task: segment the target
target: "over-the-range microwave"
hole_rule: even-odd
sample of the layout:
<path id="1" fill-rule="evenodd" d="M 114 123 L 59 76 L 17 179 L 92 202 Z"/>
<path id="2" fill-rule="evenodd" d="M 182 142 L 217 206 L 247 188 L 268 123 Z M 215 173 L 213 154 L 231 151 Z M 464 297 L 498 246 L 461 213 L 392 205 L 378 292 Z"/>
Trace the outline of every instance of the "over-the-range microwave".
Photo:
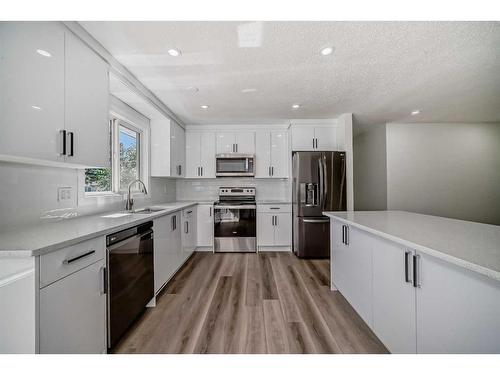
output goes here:
<path id="1" fill-rule="evenodd" d="M 216 154 L 216 177 L 231 177 L 242 176 L 251 177 L 255 175 L 254 164 L 254 155 L 250 154 Z"/>

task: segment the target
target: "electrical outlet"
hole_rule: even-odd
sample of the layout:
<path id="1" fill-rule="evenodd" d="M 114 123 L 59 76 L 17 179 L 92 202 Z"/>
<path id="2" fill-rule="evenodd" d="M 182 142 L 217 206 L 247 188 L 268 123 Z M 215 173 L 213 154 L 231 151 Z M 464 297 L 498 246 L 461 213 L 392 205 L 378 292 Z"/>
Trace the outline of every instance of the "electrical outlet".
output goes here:
<path id="1" fill-rule="evenodd" d="M 59 187 L 58 190 L 58 202 L 64 201 L 71 200 L 72 194 L 72 188 L 70 187 Z"/>

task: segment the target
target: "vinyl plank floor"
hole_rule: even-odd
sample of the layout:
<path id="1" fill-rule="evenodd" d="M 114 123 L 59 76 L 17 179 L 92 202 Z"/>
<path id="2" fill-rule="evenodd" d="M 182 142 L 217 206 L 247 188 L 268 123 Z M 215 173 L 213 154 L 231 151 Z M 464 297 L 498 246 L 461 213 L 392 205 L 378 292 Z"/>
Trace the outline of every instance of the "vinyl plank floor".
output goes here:
<path id="1" fill-rule="evenodd" d="M 217 254 L 200 252 L 193 255 L 165 287 L 157 299 L 157 306 L 147 310 L 134 324 L 114 349 L 114 353 L 272 353 L 277 354 L 310 353 L 388 353 L 386 349 L 340 293 L 329 289 L 329 260 L 302 260 L 289 253 L 263 253 L 255 254 L 223 253 Z"/>

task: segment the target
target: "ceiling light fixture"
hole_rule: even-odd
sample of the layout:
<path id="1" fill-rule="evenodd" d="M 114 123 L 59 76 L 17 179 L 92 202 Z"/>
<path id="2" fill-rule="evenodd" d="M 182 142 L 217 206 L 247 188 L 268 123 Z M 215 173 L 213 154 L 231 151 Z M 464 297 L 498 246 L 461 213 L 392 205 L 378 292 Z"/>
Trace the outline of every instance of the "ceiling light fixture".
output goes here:
<path id="1" fill-rule="evenodd" d="M 39 49 L 37 49 L 36 52 L 41 55 L 45 57 L 50 57 L 52 56 L 51 53 L 45 50 Z"/>
<path id="2" fill-rule="evenodd" d="M 420 114 L 420 110 L 415 110 L 411 112 L 411 115 L 416 115 Z"/>
<path id="3" fill-rule="evenodd" d="M 41 110 L 42 108 L 38 106 L 32 105 L 31 107 L 36 110 Z"/>
<path id="4" fill-rule="evenodd" d="M 177 57 L 181 55 L 181 51 L 178 49 L 176 49 L 172 48 L 167 51 L 170 56 Z"/>
<path id="5" fill-rule="evenodd" d="M 333 47 L 326 47 L 324 48 L 320 51 L 321 55 L 325 56 L 329 55 L 333 53 L 334 49 Z"/>
<path id="6" fill-rule="evenodd" d="M 185 92 L 186 91 L 193 93 L 196 93 L 200 90 L 197 87 L 193 86 L 189 86 L 185 88 Z"/>
<path id="7" fill-rule="evenodd" d="M 294 109 L 298 109 L 302 106 L 299 104 L 293 104 L 292 107 Z"/>
<path id="8" fill-rule="evenodd" d="M 201 105 L 200 107 L 203 109 L 208 109 L 209 107 L 209 105 Z"/>
<path id="9" fill-rule="evenodd" d="M 244 88 L 246 89 L 242 89 L 241 92 L 244 93 L 248 93 L 255 92 L 258 90 L 255 88 Z"/>

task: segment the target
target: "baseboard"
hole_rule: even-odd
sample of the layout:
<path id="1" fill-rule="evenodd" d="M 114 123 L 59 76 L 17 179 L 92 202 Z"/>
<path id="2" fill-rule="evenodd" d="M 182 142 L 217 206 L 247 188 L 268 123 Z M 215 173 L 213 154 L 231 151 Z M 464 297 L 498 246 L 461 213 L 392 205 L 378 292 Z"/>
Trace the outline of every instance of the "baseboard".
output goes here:
<path id="1" fill-rule="evenodd" d="M 200 246 L 195 249 L 195 252 L 213 252 L 213 247 L 211 246 Z"/>
<path id="2" fill-rule="evenodd" d="M 258 246 L 258 252 L 291 252 L 291 247 L 289 246 Z"/>

